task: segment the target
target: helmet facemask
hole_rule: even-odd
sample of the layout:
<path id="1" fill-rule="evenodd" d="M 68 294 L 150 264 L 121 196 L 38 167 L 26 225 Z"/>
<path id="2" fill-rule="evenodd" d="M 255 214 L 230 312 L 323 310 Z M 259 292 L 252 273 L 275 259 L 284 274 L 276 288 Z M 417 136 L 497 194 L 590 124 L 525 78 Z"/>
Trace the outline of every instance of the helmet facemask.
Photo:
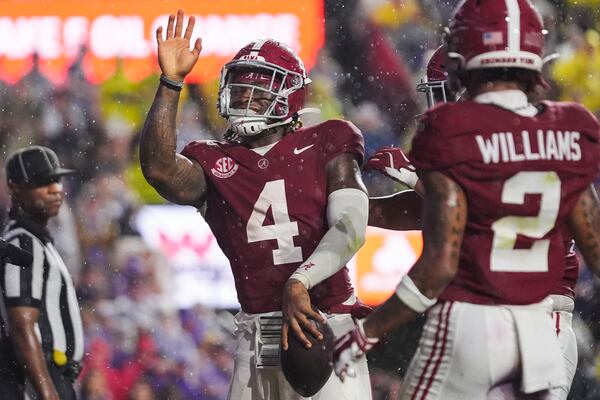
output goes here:
<path id="1" fill-rule="evenodd" d="M 446 89 L 446 83 L 445 79 L 440 81 L 423 81 L 417 85 L 417 91 L 425 93 L 429 109 L 439 103 L 444 103 L 449 101 L 453 101 L 456 99 L 449 99 L 449 94 Z"/>
<path id="2" fill-rule="evenodd" d="M 240 137 L 256 135 L 269 128 L 291 122 L 293 116 L 289 115 L 290 106 L 288 99 L 291 94 L 303 88 L 306 82 L 302 75 L 265 61 L 247 60 L 234 60 L 224 66 L 221 77 L 219 92 L 219 113 L 230 122 L 230 132 Z"/>

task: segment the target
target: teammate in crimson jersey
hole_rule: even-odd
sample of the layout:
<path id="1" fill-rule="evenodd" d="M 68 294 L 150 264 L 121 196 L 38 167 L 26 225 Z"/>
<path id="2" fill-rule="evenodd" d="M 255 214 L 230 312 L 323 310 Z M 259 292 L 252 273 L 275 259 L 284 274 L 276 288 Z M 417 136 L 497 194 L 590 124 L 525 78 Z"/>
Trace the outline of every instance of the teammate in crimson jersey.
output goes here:
<path id="1" fill-rule="evenodd" d="M 393 230 L 421 230 L 422 199 L 425 194 L 422 181 L 418 177 L 416 170 L 402 150 L 396 147 L 384 147 L 377 150 L 369 159 L 363 168 L 364 171 L 375 170 L 380 172 L 392 179 L 407 186 L 411 189 L 398 192 L 392 195 L 369 198 L 369 218 L 368 225 Z M 451 91 L 446 84 L 447 76 L 445 65 L 446 55 L 444 50 L 441 46 L 432 55 L 427 65 L 426 75 L 422 82 L 417 86 L 417 90 L 426 93 L 427 107 L 431 107 L 437 103 L 456 100 L 456 94 Z"/>
<path id="2" fill-rule="evenodd" d="M 566 399 L 575 373 L 578 359 L 576 338 L 572 326 L 572 312 L 574 308 L 574 290 L 578 275 L 579 261 L 574 248 L 574 241 L 567 228 L 563 225 L 562 234 L 566 251 L 565 259 L 566 267 L 563 277 L 551 292 L 551 296 L 554 302 L 553 309 L 554 328 L 558 337 L 563 354 L 567 375 L 567 384 L 555 390 L 556 396 L 561 399 Z M 411 229 L 421 229 L 420 223 L 413 214 L 398 213 L 397 209 L 406 210 L 412 204 L 413 209 L 418 208 L 417 201 L 413 204 L 407 200 L 413 198 L 408 191 L 397 193 L 394 197 L 379 198 L 375 200 L 370 199 L 370 206 L 369 225 L 398 230 Z M 382 148 L 369 158 L 363 169 L 374 169 L 397 181 L 415 189 L 423 197 L 422 183 L 418 178 L 414 167 L 400 148 Z M 428 63 L 425 77 L 422 82 L 417 86 L 417 90 L 425 93 L 429 108 L 437 104 L 456 100 L 456 94 L 447 86 L 446 55 L 445 46 L 440 46 L 432 55 Z"/>
<path id="3" fill-rule="evenodd" d="M 543 101 L 536 105 L 528 104 L 526 94 L 541 82 L 543 30 L 540 16 L 527 0 L 465 0 L 453 15 L 448 42 L 449 55 L 455 62 L 449 71 L 452 78 L 459 79 L 470 100 L 442 104 L 427 111 L 421 119 L 410 157 L 424 183 L 426 195 L 423 218 L 424 249 L 422 255 L 409 274 L 399 284 L 395 295 L 336 344 L 336 371 L 342 378 L 348 373 L 352 362 L 375 345 L 381 335 L 428 310 L 428 318 L 419 347 L 407 375 L 401 399 L 423 399 L 514 398 L 527 394 L 539 398 L 557 397 L 551 390 L 567 385 L 564 362 L 552 323 L 552 293 L 564 278 L 566 253 L 562 230 L 568 225 L 590 268 L 600 274 L 600 255 L 595 248 L 600 245 L 600 209 L 596 192 L 591 183 L 598 173 L 600 125 L 593 115 L 578 104 Z"/>
<path id="4" fill-rule="evenodd" d="M 309 348 L 311 344 L 305 335 L 322 336 L 310 319 L 327 321 L 336 335 L 340 336 L 355 327 L 351 315 L 364 316 L 369 309 L 358 301 L 350 284 L 346 264 L 363 243 L 368 215 L 368 199 L 359 173 L 364 151 L 362 135 L 353 124 L 340 120 L 330 120 L 310 128 L 302 128 L 297 117 L 302 113 L 306 84 L 310 83 L 301 60 L 290 48 L 273 40 L 257 40 L 242 48 L 223 69 L 219 89 L 219 113 L 230 122 L 224 141 L 199 141 L 188 144 L 180 154 L 176 154 L 175 117 L 183 79 L 196 63 L 201 49 L 200 39 L 189 49 L 195 19 L 191 18 L 183 31 L 183 11 L 169 17 L 165 40 L 160 27 L 157 31 L 158 56 L 162 74 L 159 88 L 142 132 L 140 158 L 145 177 L 165 198 L 175 203 L 195 206 L 201 211 L 230 262 L 242 311 L 236 317 L 238 343 L 229 399 L 301 399 L 287 383 L 278 364 L 279 340 L 273 340 L 273 330 L 281 329 L 281 346 L 286 349 L 290 328 Z M 370 399 L 371 395 L 367 364 L 363 359 L 357 381 L 343 384 L 333 376 L 312 399 Z M 321 310 L 322 315 L 311 308 L 312 303 Z"/>

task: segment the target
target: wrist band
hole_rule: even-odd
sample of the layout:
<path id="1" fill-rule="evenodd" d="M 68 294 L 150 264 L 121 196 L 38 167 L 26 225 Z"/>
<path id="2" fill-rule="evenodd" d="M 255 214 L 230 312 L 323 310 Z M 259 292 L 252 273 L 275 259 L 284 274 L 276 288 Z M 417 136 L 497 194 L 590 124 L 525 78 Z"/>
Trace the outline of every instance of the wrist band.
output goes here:
<path id="1" fill-rule="evenodd" d="M 311 288 L 310 282 L 308 278 L 297 271 L 293 273 L 288 280 L 293 279 L 294 279 L 300 282 L 304 285 L 307 290 Z"/>
<path id="2" fill-rule="evenodd" d="M 160 81 L 163 85 L 172 90 L 178 91 L 178 92 L 182 90 L 184 83 L 183 81 L 179 82 L 172 80 L 161 74 L 160 77 Z"/>
<path id="3" fill-rule="evenodd" d="M 431 299 L 422 294 L 408 275 L 405 275 L 396 288 L 396 296 L 407 306 L 417 313 L 423 313 L 437 302 L 437 298 Z"/>

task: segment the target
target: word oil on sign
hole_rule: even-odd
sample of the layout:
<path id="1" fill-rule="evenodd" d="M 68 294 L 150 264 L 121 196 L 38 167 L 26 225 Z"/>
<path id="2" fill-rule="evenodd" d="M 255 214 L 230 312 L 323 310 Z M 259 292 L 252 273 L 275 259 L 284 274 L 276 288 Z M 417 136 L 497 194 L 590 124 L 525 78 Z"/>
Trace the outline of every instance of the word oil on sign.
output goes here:
<path id="1" fill-rule="evenodd" d="M 243 46 L 255 39 L 271 38 L 284 42 L 297 51 L 309 70 L 314 65 L 318 53 L 324 42 L 324 27 L 323 0 L 306 0 L 300 3 L 275 0 L 226 0 L 220 1 L 172 0 L 135 0 L 110 2 L 102 0 L 77 1 L 73 0 L 4 0 L 0 9 L 0 79 L 13 84 L 30 71 L 34 54 L 38 54 L 42 73 L 57 84 L 64 81 L 68 68 L 85 48 L 83 67 L 87 78 L 96 83 L 106 80 L 115 73 L 118 60 L 122 60 L 125 77 L 133 81 L 138 81 L 158 72 L 155 32 L 158 26 L 166 27 L 169 14 L 180 8 L 196 19 L 192 45 L 197 37 L 203 38 L 203 49 L 198 63 L 188 77 L 188 82 L 208 82 L 218 78 L 221 67 Z"/>

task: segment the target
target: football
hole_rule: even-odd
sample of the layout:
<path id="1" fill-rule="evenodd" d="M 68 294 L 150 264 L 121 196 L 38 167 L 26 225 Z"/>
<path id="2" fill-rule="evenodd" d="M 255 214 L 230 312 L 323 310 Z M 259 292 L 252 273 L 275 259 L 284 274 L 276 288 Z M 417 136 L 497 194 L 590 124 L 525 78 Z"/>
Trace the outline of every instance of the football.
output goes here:
<path id="1" fill-rule="evenodd" d="M 288 340 L 288 351 L 281 351 L 281 368 L 287 380 L 295 391 L 304 397 L 309 397 L 315 394 L 322 388 L 329 378 L 333 370 L 332 362 L 335 340 L 333 332 L 328 324 L 312 321 L 317 327 L 323 335 L 323 340 L 320 341 L 308 333 L 306 335 L 313 345 L 309 350 L 303 345 L 294 333 L 290 332 Z"/>

